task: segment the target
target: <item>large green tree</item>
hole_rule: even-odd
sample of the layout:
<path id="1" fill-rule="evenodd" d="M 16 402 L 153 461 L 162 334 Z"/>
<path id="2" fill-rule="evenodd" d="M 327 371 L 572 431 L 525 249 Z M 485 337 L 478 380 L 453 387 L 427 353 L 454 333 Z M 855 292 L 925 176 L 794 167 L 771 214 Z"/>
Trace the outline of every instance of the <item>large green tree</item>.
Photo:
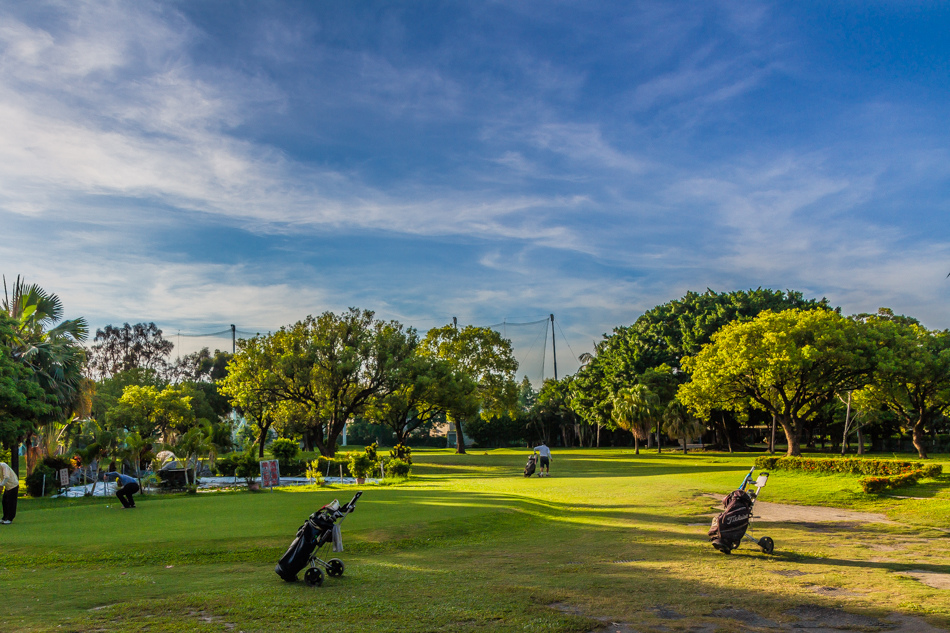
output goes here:
<path id="1" fill-rule="evenodd" d="M 903 427 L 912 433 L 913 443 L 921 458 L 927 458 L 925 434 L 950 407 L 950 332 L 929 330 L 915 323 L 893 319 L 873 317 L 866 322 L 879 332 L 884 343 L 879 351 L 877 368 L 870 384 L 853 395 L 857 408 L 867 412 L 883 409 L 890 411 L 900 420 Z"/>
<path id="2" fill-rule="evenodd" d="M 328 311 L 317 318 L 309 316 L 304 320 L 243 346 L 229 366 L 230 373 L 221 383 L 223 391 L 230 396 L 235 404 L 243 408 L 252 401 L 262 405 L 260 415 L 273 416 L 283 407 L 289 407 L 302 418 L 309 440 L 325 457 L 334 455 L 338 438 L 348 420 L 362 414 L 372 399 L 398 389 L 407 363 L 416 346 L 416 333 L 394 321 L 386 322 L 375 319 L 373 312 L 352 308 L 340 316 Z"/>
<path id="3" fill-rule="evenodd" d="M 367 418 L 391 429 L 398 443 L 405 443 L 411 433 L 425 424 L 443 416 L 460 402 L 468 401 L 475 392 L 476 386 L 469 376 L 444 359 L 422 353 L 418 347 L 400 372 L 401 382 L 397 387 L 373 398 L 366 412 Z"/>
<path id="4" fill-rule="evenodd" d="M 467 326 L 461 329 L 449 325 L 429 331 L 422 343 L 424 353 L 446 360 L 452 365 L 453 369 L 468 377 L 476 387 L 469 397 L 455 399 L 448 412 L 456 427 L 457 453 L 465 453 L 463 429 L 463 421 L 478 414 L 487 422 L 495 417 L 517 414 L 518 388 L 514 378 L 519 364 L 512 353 L 511 342 L 490 328 Z"/>
<path id="5" fill-rule="evenodd" d="M 801 455 L 800 443 L 805 422 L 838 393 L 860 388 L 869 382 L 875 363 L 879 340 L 865 324 L 844 318 L 832 311 L 791 309 L 781 312 L 763 312 L 751 321 L 729 323 L 712 336 L 712 342 L 694 356 L 683 359 L 683 366 L 692 376 L 692 381 L 680 386 L 677 397 L 700 417 L 708 417 L 713 409 L 745 410 L 751 406 L 775 415 L 784 430 L 788 444 L 788 456 Z"/>

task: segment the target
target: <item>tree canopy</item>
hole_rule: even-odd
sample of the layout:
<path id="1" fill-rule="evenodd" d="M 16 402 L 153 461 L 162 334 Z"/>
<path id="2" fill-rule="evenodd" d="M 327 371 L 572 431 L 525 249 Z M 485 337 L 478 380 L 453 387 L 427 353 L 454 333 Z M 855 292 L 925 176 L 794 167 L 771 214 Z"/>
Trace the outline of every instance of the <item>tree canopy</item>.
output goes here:
<path id="1" fill-rule="evenodd" d="M 428 331 L 422 343 L 423 353 L 448 361 L 454 370 L 467 377 L 476 387 L 465 397 L 458 398 L 446 409 L 456 425 L 457 452 L 465 453 L 462 420 L 480 414 L 485 421 L 494 417 L 516 414 L 518 391 L 515 376 L 518 366 L 509 341 L 490 328 L 467 326 L 460 330 L 450 325 Z"/>
<path id="2" fill-rule="evenodd" d="M 804 422 L 838 393 L 860 388 L 870 381 L 878 348 L 877 340 L 865 325 L 830 311 L 793 309 L 780 312 L 765 311 L 751 321 L 729 323 L 712 336 L 712 342 L 694 356 L 683 359 L 683 367 L 691 374 L 692 380 L 680 386 L 677 397 L 697 415 L 708 416 L 712 409 L 745 410 L 751 406 L 776 415 L 786 434 L 789 455 L 800 455 L 800 440 Z"/>

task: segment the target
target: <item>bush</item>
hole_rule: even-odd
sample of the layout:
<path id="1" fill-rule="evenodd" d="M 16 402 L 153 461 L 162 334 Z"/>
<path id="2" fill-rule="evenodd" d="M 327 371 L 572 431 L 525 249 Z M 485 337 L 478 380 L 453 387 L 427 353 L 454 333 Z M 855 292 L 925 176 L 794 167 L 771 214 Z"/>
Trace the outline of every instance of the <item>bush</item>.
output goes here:
<path id="1" fill-rule="evenodd" d="M 304 475 L 307 470 L 307 463 L 305 460 L 297 459 L 290 459 L 285 462 L 283 461 L 279 461 L 279 468 L 281 476 L 295 477 Z"/>
<path id="2" fill-rule="evenodd" d="M 343 457 L 328 458 L 320 455 L 317 459 L 319 472 L 325 476 L 332 478 L 340 476 L 340 468 L 342 465 L 343 476 L 351 476 L 348 460 L 348 453 Z"/>
<path id="3" fill-rule="evenodd" d="M 378 442 L 373 442 L 373 443 L 365 447 L 364 452 L 369 458 L 371 462 L 376 463 L 379 461 L 378 450 Z"/>
<path id="4" fill-rule="evenodd" d="M 320 470 L 320 464 L 319 459 L 316 459 L 306 463 L 306 477 L 311 480 L 315 481 L 317 483 L 321 485 L 325 478 Z"/>
<path id="5" fill-rule="evenodd" d="M 898 475 L 879 477 L 869 477 L 861 479 L 860 483 L 863 491 L 869 494 L 879 493 L 889 489 L 897 488 L 908 485 L 916 484 L 919 480 L 925 476 L 923 470 L 916 470 Z"/>
<path id="6" fill-rule="evenodd" d="M 260 463 L 256 455 L 252 452 L 232 452 L 220 457 L 216 460 L 215 467 L 216 472 L 222 476 L 234 476 L 244 478 L 248 486 L 260 473 Z"/>
<path id="7" fill-rule="evenodd" d="M 0 446 L 0 462 L 9 463 L 11 460 L 11 453 L 9 449 Z"/>
<path id="8" fill-rule="evenodd" d="M 58 482 L 56 476 L 56 471 L 41 462 L 26 479 L 26 486 L 28 494 L 33 497 L 40 497 L 53 492 L 58 488 Z M 45 477 L 45 489 L 44 486 L 44 475 Z"/>
<path id="9" fill-rule="evenodd" d="M 374 471 L 375 464 L 366 451 L 362 453 L 357 452 L 349 454 L 349 468 L 354 477 L 359 478 L 364 478 L 369 476 Z"/>
<path id="10" fill-rule="evenodd" d="M 936 472 L 931 477 L 940 475 L 942 468 L 939 464 L 926 465 L 921 462 L 914 462 L 898 460 L 865 459 L 847 458 L 821 458 L 762 456 L 756 459 L 755 464 L 758 469 L 799 471 L 815 473 L 840 473 L 859 474 L 875 476 L 893 476 L 925 469 L 929 472 Z"/>
<path id="11" fill-rule="evenodd" d="M 390 451 L 390 456 L 395 460 L 400 460 L 412 465 L 411 454 L 411 448 L 401 443 L 393 447 Z"/>
<path id="12" fill-rule="evenodd" d="M 215 462 L 214 469 L 217 474 L 221 476 L 235 476 L 238 463 L 241 459 L 242 453 L 236 452 L 232 452 L 217 458 Z"/>
<path id="13" fill-rule="evenodd" d="M 293 460 L 299 455 L 299 445 L 293 440 L 285 438 L 277 438 L 271 444 L 271 450 L 274 456 L 280 463 L 281 467 Z"/>
<path id="14" fill-rule="evenodd" d="M 239 453 L 236 463 L 235 475 L 243 478 L 249 487 L 254 479 L 260 475 L 260 462 L 257 456 L 251 451 L 246 453 Z"/>
<path id="15" fill-rule="evenodd" d="M 411 464 L 401 459 L 395 458 L 390 460 L 386 466 L 387 475 L 391 477 L 409 477 L 411 473 Z"/>

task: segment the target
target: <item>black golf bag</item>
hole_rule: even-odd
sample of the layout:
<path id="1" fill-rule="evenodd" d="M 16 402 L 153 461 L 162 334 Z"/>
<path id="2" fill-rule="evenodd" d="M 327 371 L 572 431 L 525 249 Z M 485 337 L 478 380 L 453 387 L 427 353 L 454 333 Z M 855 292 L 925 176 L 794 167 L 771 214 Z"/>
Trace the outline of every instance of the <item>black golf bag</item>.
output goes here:
<path id="1" fill-rule="evenodd" d="M 326 534 L 325 530 L 316 528 L 310 519 L 299 528 L 295 538 L 288 549 L 278 562 L 274 570 L 283 580 L 291 582 L 297 580 L 297 574 L 309 564 L 310 556 L 318 545 L 321 538 Z"/>
<path id="2" fill-rule="evenodd" d="M 723 501 L 724 511 L 714 518 L 708 533 L 709 538 L 718 549 L 725 548 L 729 550 L 734 549 L 739 545 L 749 526 L 752 514 L 753 500 L 748 493 L 741 489 L 731 492 Z"/>
<path id="3" fill-rule="evenodd" d="M 524 470 L 524 476 L 529 477 L 535 473 L 537 462 L 537 454 L 532 454 L 528 459 L 527 463 Z"/>
<path id="4" fill-rule="evenodd" d="M 339 527 L 335 522 L 344 518 L 355 509 L 355 504 L 363 492 L 357 492 L 350 502 L 341 507 L 336 500 L 313 513 L 298 530 L 295 538 L 288 549 L 278 562 L 274 571 L 285 581 L 292 582 L 297 580 L 297 574 L 306 567 L 310 566 L 305 579 L 310 584 L 321 584 L 324 576 L 316 566 L 324 567 L 331 576 L 342 576 L 344 567 L 342 561 L 335 559 L 325 562 L 315 556 L 314 551 L 332 541 L 341 546 L 333 551 L 342 551 L 342 542 L 339 536 Z"/>

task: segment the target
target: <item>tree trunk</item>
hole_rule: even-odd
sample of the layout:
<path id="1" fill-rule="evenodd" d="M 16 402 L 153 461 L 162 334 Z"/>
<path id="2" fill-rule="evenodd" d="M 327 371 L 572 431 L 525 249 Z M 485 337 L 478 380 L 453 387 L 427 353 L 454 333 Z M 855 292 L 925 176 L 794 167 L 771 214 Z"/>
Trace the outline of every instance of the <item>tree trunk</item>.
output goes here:
<path id="1" fill-rule="evenodd" d="M 686 435 L 684 433 L 683 440 L 683 455 L 687 454 L 687 443 L 688 439 Z"/>
<path id="2" fill-rule="evenodd" d="M 634 434 L 635 446 L 635 455 L 639 455 L 639 439 L 636 434 Z"/>
<path id="3" fill-rule="evenodd" d="M 769 444 L 769 453 L 774 455 L 775 451 L 775 444 L 776 428 L 777 424 L 776 421 L 776 417 L 773 413 L 772 418 L 771 434 Z"/>
<path id="4" fill-rule="evenodd" d="M 8 445 L 10 452 L 10 466 L 14 473 L 19 477 L 19 450 L 20 442 L 21 441 L 17 440 Z"/>
<path id="5" fill-rule="evenodd" d="M 733 450 L 729 433 L 724 417 L 724 412 L 721 411 L 721 421 L 723 433 L 725 437 L 729 453 L 733 453 Z"/>
<path id="6" fill-rule="evenodd" d="M 859 425 L 856 430 L 857 440 L 857 455 L 864 455 L 864 440 L 862 430 Z"/>
<path id="7" fill-rule="evenodd" d="M 913 426 L 912 435 L 913 445 L 917 450 L 918 454 L 921 459 L 928 459 L 925 437 L 925 420 L 922 415 Z"/>
<path id="8" fill-rule="evenodd" d="M 658 454 L 662 453 L 662 446 L 660 430 L 660 421 L 661 420 L 657 419 L 656 430 L 657 452 Z"/>
<path id="9" fill-rule="evenodd" d="M 597 448 L 600 448 L 600 440 L 601 424 L 598 423 L 597 426 L 596 440 L 596 444 Z"/>
<path id="10" fill-rule="evenodd" d="M 457 447 L 456 454 L 465 454 L 466 452 L 464 445 L 464 438 L 463 434 L 462 429 L 461 419 L 457 418 L 454 421 L 456 429 L 456 433 Z"/>
<path id="11" fill-rule="evenodd" d="M 779 416 L 779 420 L 785 433 L 788 447 L 786 456 L 800 456 L 801 452 L 800 439 L 797 427 L 794 421 L 788 416 Z"/>

